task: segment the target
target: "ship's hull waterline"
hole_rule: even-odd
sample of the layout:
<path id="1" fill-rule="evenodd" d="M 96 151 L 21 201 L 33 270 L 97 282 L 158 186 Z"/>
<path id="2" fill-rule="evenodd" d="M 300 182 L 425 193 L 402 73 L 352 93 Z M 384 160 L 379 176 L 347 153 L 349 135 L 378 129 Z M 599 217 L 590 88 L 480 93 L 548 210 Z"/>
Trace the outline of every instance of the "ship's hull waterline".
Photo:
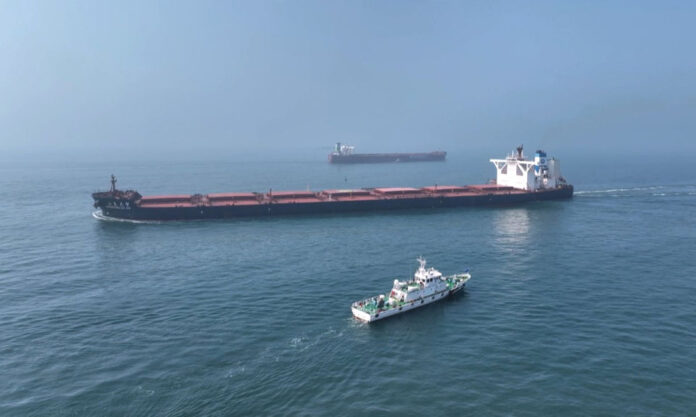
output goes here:
<path id="1" fill-rule="evenodd" d="M 472 206 L 497 206 L 512 205 L 535 201 L 566 199 L 572 197 L 573 189 L 560 174 L 559 162 L 554 158 L 548 159 L 544 151 L 538 150 L 533 161 L 524 158 L 523 149 L 520 145 L 515 152 L 504 159 L 491 159 L 497 170 L 496 181 L 490 184 L 461 186 L 451 185 L 438 185 L 418 188 L 406 187 L 391 187 L 313 191 L 286 191 L 262 193 L 248 192 L 151 196 L 143 196 L 135 190 L 120 190 L 116 188 L 116 177 L 111 175 L 111 187 L 110 191 L 93 193 L 94 207 L 101 209 L 100 217 L 141 221 L 191 220 L 295 215 L 416 209 L 429 209 Z M 358 157 L 351 154 L 353 148 L 337 143 L 336 153 L 346 156 Z M 444 157 L 444 151 L 436 153 Z"/>
<path id="2" fill-rule="evenodd" d="M 571 198 L 573 194 L 573 187 L 569 185 L 549 190 L 529 191 L 503 189 L 487 192 L 484 187 L 473 193 L 443 193 L 431 192 L 426 195 L 417 194 L 389 195 L 347 196 L 334 199 L 326 196 L 310 198 L 305 195 L 294 198 L 259 197 L 255 200 L 247 200 L 200 204 L 187 202 L 163 204 L 149 204 L 136 201 L 125 204 L 117 200 L 101 199 L 95 197 L 95 206 L 101 210 L 101 216 L 118 219 L 156 221 L 214 219 L 295 215 L 304 215 L 355 212 L 381 212 L 395 210 L 485 206 L 503 206 L 520 204 L 535 201 L 559 200 Z M 148 196 L 141 199 L 146 202 Z M 322 195 L 316 192 L 315 196 Z"/>

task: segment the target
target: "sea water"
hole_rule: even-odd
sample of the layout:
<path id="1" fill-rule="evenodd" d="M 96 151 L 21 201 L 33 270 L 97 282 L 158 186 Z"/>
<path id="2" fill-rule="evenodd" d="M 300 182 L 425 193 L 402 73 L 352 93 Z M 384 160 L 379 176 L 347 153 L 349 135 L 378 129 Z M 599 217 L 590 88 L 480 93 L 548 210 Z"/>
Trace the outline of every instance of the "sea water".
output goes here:
<path id="1" fill-rule="evenodd" d="M 450 154 L 446 163 L 332 166 L 320 155 L 193 160 L 127 159 L 35 162 L 28 160 L 5 163 L 0 172 L 0 416 L 51 415 L 149 416 L 218 415 L 515 415 L 694 415 L 696 410 L 696 179 L 686 164 L 666 164 L 658 170 L 654 160 L 565 158 L 561 169 L 577 190 L 573 200 L 537 203 L 505 208 L 476 208 L 143 224 L 106 222 L 93 219 L 90 192 L 108 189 L 108 175 L 115 173 L 120 185 L 147 194 L 434 185 L 482 183 L 495 174 L 485 155 Z M 406 279 L 414 273 L 419 255 L 447 275 L 471 269 L 472 277 L 464 294 L 369 326 L 352 319 L 351 302 L 389 291 L 394 278 Z"/>

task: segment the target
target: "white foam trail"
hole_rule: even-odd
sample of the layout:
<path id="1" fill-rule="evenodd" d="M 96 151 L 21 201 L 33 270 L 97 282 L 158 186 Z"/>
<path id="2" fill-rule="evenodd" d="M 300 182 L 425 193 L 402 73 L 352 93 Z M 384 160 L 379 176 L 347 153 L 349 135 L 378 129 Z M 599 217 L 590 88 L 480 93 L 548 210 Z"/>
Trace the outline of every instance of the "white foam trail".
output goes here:
<path id="1" fill-rule="evenodd" d="M 227 372 L 226 377 L 229 378 L 242 374 L 246 373 L 246 366 L 243 365 L 238 363 L 237 365 L 230 368 Z"/>
<path id="2" fill-rule="evenodd" d="M 597 190 L 577 191 L 573 194 L 580 195 L 605 194 L 616 193 L 622 193 L 638 191 L 647 191 L 665 188 L 664 186 L 653 186 L 649 187 L 645 187 L 623 188 L 618 188 L 603 190 Z"/>
<path id="3" fill-rule="evenodd" d="M 93 217 L 98 220 L 108 222 L 121 222 L 125 223 L 144 224 L 159 224 L 163 222 L 157 221 L 151 221 L 139 220 L 125 219 L 117 218 L 106 216 L 99 210 L 92 212 Z"/>
<path id="4" fill-rule="evenodd" d="M 656 197 L 689 196 L 696 195 L 693 191 L 696 185 L 687 184 L 689 185 L 669 185 L 644 187 L 624 188 L 620 188 L 601 190 L 593 190 L 577 191 L 574 194 L 580 197 L 584 196 L 589 197 L 595 196 L 620 197 L 643 195 L 649 194 Z"/>
<path id="5" fill-rule="evenodd" d="M 304 338 L 302 337 L 295 337 L 290 340 L 290 344 L 292 347 L 296 347 L 300 345 L 303 341 Z"/>

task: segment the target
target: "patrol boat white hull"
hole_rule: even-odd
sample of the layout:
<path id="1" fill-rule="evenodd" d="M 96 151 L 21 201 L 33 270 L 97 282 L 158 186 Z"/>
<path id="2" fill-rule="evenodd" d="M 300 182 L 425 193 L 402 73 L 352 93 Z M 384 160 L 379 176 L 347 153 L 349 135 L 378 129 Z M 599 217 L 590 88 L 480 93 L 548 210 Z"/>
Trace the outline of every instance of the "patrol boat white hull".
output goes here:
<path id="1" fill-rule="evenodd" d="M 368 323 L 404 313 L 443 299 L 465 287 L 466 283 L 471 277 L 468 273 L 460 274 L 444 277 L 434 268 L 425 269 L 425 261 L 420 259 L 422 265 L 415 274 L 414 279 L 409 281 L 394 281 L 394 286 L 388 298 L 383 295 L 359 301 L 352 304 L 351 309 L 355 318 Z"/>

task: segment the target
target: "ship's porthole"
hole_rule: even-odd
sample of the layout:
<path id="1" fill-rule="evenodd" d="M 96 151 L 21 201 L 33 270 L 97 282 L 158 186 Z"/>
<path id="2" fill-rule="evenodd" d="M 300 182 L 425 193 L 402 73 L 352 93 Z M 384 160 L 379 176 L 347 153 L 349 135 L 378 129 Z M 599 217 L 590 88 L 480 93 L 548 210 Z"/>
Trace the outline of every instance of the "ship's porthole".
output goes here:
<path id="1" fill-rule="evenodd" d="M 402 307 L 400 307 L 399 310 L 400 311 L 404 308 Z"/>
<path id="2" fill-rule="evenodd" d="M 425 303 L 424 302 L 424 300 L 421 300 L 421 304 Z"/>
<path id="3" fill-rule="evenodd" d="M 376 313 L 375 318 L 378 318 L 379 316 L 379 314 L 377 314 Z"/>

